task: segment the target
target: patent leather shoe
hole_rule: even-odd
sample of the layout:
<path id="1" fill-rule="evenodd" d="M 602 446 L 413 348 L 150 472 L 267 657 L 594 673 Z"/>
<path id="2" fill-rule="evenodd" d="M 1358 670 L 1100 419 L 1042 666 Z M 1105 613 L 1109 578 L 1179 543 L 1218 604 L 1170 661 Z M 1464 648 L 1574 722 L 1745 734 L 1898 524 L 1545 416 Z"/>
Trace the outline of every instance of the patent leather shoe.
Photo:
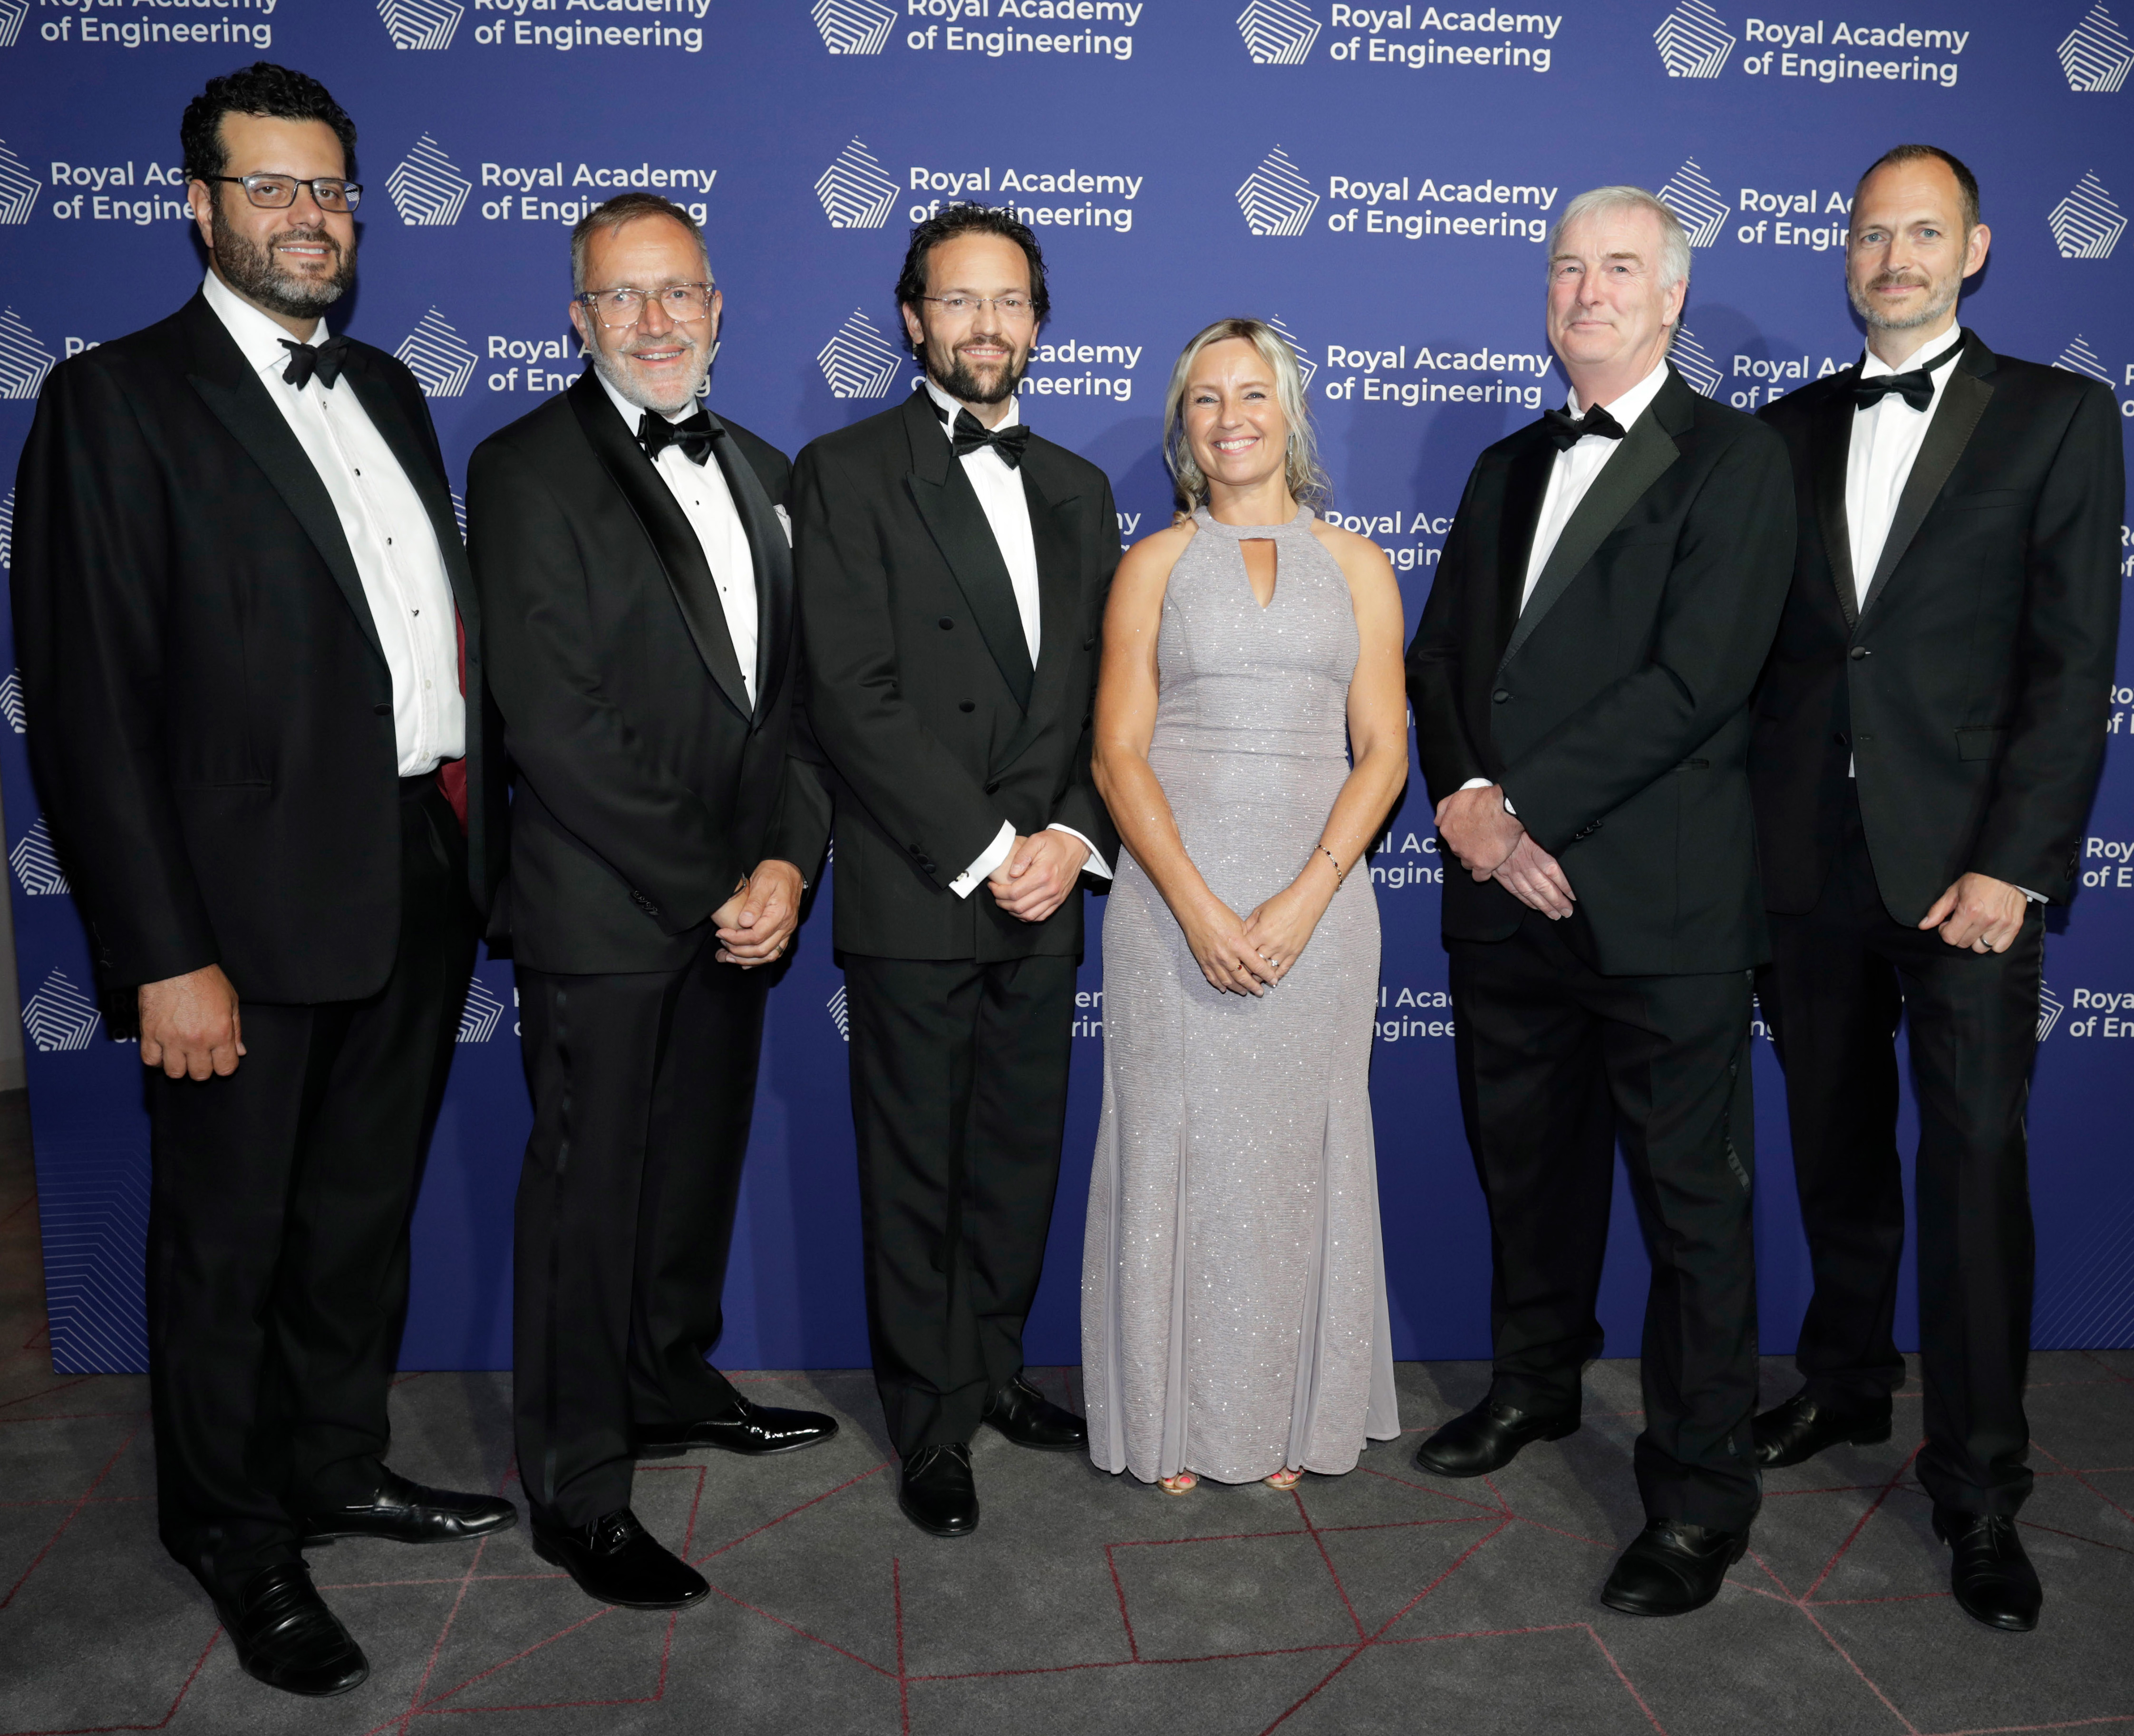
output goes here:
<path id="1" fill-rule="evenodd" d="M 1084 1419 L 1042 1396 L 1019 1374 L 989 1396 L 982 1419 L 1020 1446 L 1045 1450 L 1073 1450 L 1087 1449 L 1087 1429 Z"/>
<path id="2" fill-rule="evenodd" d="M 1975 1620 L 2003 1632 L 2028 1632 L 2036 1627 L 2043 1600 L 2039 1578 L 2022 1546 L 2013 1516 L 1977 1514 L 1938 1504 L 1933 1509 L 1932 1523 L 1935 1536 L 1952 1549 L 1951 1589 L 1957 1604 Z"/>
<path id="3" fill-rule="evenodd" d="M 706 1598 L 709 1589 L 702 1575 L 650 1537 L 630 1508 L 624 1507 L 583 1526 L 567 1526 L 534 1516 L 531 1526 L 533 1549 L 541 1559 L 563 1569 L 587 1595 L 602 1604 L 645 1609 L 681 1608 Z"/>
<path id="4" fill-rule="evenodd" d="M 761 1406 L 741 1396 L 737 1410 L 726 1415 L 681 1425 L 643 1425 L 636 1430 L 635 1455 L 640 1459 L 669 1458 L 701 1449 L 717 1449 L 746 1456 L 763 1456 L 801 1449 L 830 1439 L 838 1432 L 838 1422 L 828 1415 L 801 1410 Z"/>
<path id="5" fill-rule="evenodd" d="M 979 1509 L 967 1444 L 952 1443 L 925 1447 L 903 1459 L 897 1502 L 906 1517 L 919 1528 L 939 1537 L 959 1537 L 973 1534 L 978 1522 Z"/>
<path id="6" fill-rule="evenodd" d="M 517 1524 L 517 1512 L 509 1499 L 431 1488 L 384 1470 L 379 1487 L 368 1501 L 307 1511 L 298 1517 L 299 1547 L 319 1547 L 344 1538 L 374 1538 L 412 1544 L 465 1541 L 508 1530 Z"/>
<path id="7" fill-rule="evenodd" d="M 1833 1446 L 1878 1444 L 1888 1441 L 1892 1430 L 1892 1414 L 1890 1399 L 1848 1407 L 1814 1397 L 1804 1390 L 1776 1407 L 1757 1415 L 1753 1423 L 1755 1458 L 1763 1468 L 1778 1468 L 1798 1464 Z"/>
<path id="8" fill-rule="evenodd" d="M 326 1697 L 350 1691 L 367 1679 L 368 1666 L 363 1652 L 316 1590 L 306 1565 L 300 1561 L 267 1567 L 251 1577 L 234 1595 L 215 1594 L 215 1606 L 242 1667 L 258 1681 L 284 1691 L 310 1697 Z"/>
<path id="9" fill-rule="evenodd" d="M 1509 1464 L 1525 1446 L 1537 1440 L 1556 1440 L 1575 1432 L 1581 1425 L 1577 1414 L 1549 1415 L 1534 1413 L 1491 1397 L 1438 1430 L 1421 1445 L 1414 1457 L 1417 1467 L 1447 1478 L 1466 1478 L 1489 1474 Z"/>
<path id="10" fill-rule="evenodd" d="M 1619 1558 L 1601 1592 L 1601 1602 L 1622 1613 L 1663 1618 L 1687 1613 L 1712 1603 L 1724 1582 L 1726 1570 L 1746 1552 L 1748 1531 L 1729 1532 L 1671 1519 L 1654 1518 Z"/>

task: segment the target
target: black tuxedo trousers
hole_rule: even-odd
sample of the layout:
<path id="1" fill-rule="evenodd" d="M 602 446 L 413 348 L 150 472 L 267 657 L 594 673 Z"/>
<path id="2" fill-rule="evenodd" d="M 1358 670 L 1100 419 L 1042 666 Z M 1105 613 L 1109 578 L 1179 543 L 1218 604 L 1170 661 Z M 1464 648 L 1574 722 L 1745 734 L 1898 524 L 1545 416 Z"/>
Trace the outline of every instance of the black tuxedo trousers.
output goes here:
<path id="1" fill-rule="evenodd" d="M 1076 961 L 1044 954 L 1011 961 L 915 961 L 846 955 L 851 1080 L 857 1147 L 872 1357 L 892 1444 L 905 1457 L 929 1444 L 970 1441 L 977 1432 L 987 1396 L 1022 1369 L 1022 1331 L 1039 1281 L 1055 1195 L 1066 1103 Z"/>
<path id="2" fill-rule="evenodd" d="M 1919 1237 L 1919 1294 L 1927 1437 L 1918 1463 L 1921 1482 L 1935 1501 L 1971 1512 L 2013 1514 L 2030 1491 L 2024 1403 L 2035 1262 L 2025 1120 L 2039 1012 L 2044 919 L 2035 904 L 2007 952 L 1980 954 L 1891 918 L 1879 888 L 1856 796 L 1848 794 L 1841 840 L 1820 898 L 1803 914 L 1771 913 L 1773 959 L 1759 986 L 1785 1069 L 1794 1168 L 1815 1283 L 1795 1357 L 1812 1396 L 1842 1404 L 1880 1401 L 1904 1383 L 1905 1367 L 1892 1336 L 1906 1215 L 1897 1143 L 1898 1080 L 1893 1034 L 1904 1020 L 1920 1107 L 1915 1186 Z"/>
<path id="3" fill-rule="evenodd" d="M 1492 1238 L 1493 1396 L 1538 1413 L 1577 1415 L 1583 1364 L 1603 1349 L 1596 1305 L 1607 1237 L 1615 1149 L 1619 1136 L 1652 1266 L 1642 1345 L 1644 1425 L 1634 1449 L 1636 1474 L 1648 1514 L 1732 1531 L 1746 1530 L 1760 1503 L 1750 1437 L 1757 1380 L 1752 1203 L 1754 1131 L 1749 1044 L 1750 972 L 1639 976 L 1604 976 L 1587 965 L 1562 924 L 1530 910 L 1504 941 L 1447 940 L 1462 1116 L 1489 1213 Z"/>
<path id="4" fill-rule="evenodd" d="M 299 1560 L 292 1517 L 315 1506 L 356 1502 L 374 1492 L 388 1439 L 387 1399 L 408 1295 L 409 1225 L 427 1136 L 441 1097 L 473 960 L 477 919 L 466 893 L 466 848 L 457 820 L 432 779 L 401 783 L 398 942 L 384 986 L 361 1001 L 290 1005 L 246 1001 L 239 1008 L 246 1054 L 233 1075 L 197 1082 L 147 1073 L 153 1161 L 147 1289 L 160 1531 L 170 1553 L 211 1587 L 234 1592 L 261 1568 Z"/>
<path id="5" fill-rule="evenodd" d="M 716 938 L 707 935 L 695 960 L 678 971 L 569 975 L 519 967 L 523 1050 L 535 1113 L 518 1191 L 514 1262 L 514 1406 L 518 1464 L 530 1505 L 564 1525 L 582 1526 L 630 1502 L 636 1427 L 688 1424 L 732 1413 L 737 1392 L 704 1358 L 722 1331 L 722 1294 L 754 1102 L 769 974 L 716 962 Z"/>

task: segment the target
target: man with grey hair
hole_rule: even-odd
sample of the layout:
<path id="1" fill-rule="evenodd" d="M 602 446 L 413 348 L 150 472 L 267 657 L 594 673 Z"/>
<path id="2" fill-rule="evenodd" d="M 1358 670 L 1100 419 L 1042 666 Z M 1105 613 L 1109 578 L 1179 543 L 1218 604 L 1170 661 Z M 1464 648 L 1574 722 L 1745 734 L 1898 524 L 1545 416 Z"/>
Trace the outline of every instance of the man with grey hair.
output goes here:
<path id="1" fill-rule="evenodd" d="M 518 1197 L 514 1388 L 518 1458 L 536 1550 L 601 1603 L 670 1608 L 702 1599 L 706 1581 L 644 1532 L 630 1509 L 633 1459 L 715 1448 L 751 1455 L 803 1448 L 836 1432 L 828 1415 L 756 1406 L 704 1360 L 721 1333 L 721 1291 L 751 1115 L 769 974 L 794 934 L 806 882 L 826 848 L 829 804 L 813 773 L 788 758 L 797 687 L 784 455 L 700 406 L 722 312 L 701 234 L 686 211 L 650 193 L 625 193 L 596 208 L 574 231 L 572 318 L 591 365 L 571 388 L 483 442 L 470 464 L 468 504 L 476 580 L 500 624 L 490 643 L 496 692 L 516 772 L 509 874 L 490 937 L 516 957 L 524 1061 L 535 1112 Z"/>
<path id="2" fill-rule="evenodd" d="M 1603 1348 L 1596 1312 L 1619 1136 L 1653 1266 L 1643 1347 L 1644 1424 L 1634 1457 L 1649 1525 L 1614 1565 L 1602 1601 L 1629 1614 L 1676 1615 L 1708 1603 L 1744 1550 L 1760 1497 L 1750 1431 L 1757 1379 L 1750 1181 L 1755 1166 L 1748 1045 L 1752 969 L 1768 957 L 1745 771 L 1750 695 L 1783 605 L 1795 531 L 1784 447 L 1750 417 L 1701 398 L 1666 360 L 1687 292 L 1687 248 L 1673 214 L 1641 189 L 1610 186 L 1572 201 L 1549 244 L 1547 327 L 1572 385 L 1568 403 L 1488 449 L 1474 468 L 1407 663 L 1421 760 L 1448 856 L 1442 904 L 1464 1121 L 1492 1222 L 1494 1381 L 1482 1402 L 1425 1441 L 1417 1464 L 1443 1477 L 1481 1477 L 1580 1426 L 1581 1367 Z"/>

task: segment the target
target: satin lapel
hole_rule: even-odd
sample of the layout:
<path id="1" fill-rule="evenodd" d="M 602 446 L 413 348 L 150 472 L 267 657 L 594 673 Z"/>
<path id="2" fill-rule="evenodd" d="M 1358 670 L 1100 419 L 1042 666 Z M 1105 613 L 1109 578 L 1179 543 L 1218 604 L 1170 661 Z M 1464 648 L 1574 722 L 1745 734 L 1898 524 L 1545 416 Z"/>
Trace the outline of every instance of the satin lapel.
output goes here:
<path id="1" fill-rule="evenodd" d="M 1857 620 L 1858 592 L 1852 561 L 1848 514 L 1846 503 L 1850 440 L 1857 411 L 1849 388 L 1859 371 L 1856 364 L 1837 377 L 1827 401 L 1816 412 L 1810 437 L 1814 456 L 1813 486 L 1818 520 L 1835 587 L 1848 628 Z"/>
<path id="2" fill-rule="evenodd" d="M 471 640 L 478 641 L 479 607 L 449 487 L 405 417 L 389 386 L 374 372 L 362 350 L 355 350 L 341 377 L 341 385 L 354 388 L 367 414 L 421 499 L 432 524 L 456 609 Z"/>
<path id="3" fill-rule="evenodd" d="M 1680 451 L 1654 412 L 1640 417 L 1596 478 L 1563 528 L 1519 616 L 1499 668 L 1514 658 L 1628 510 L 1678 458 Z"/>
<path id="4" fill-rule="evenodd" d="M 205 301 L 196 300 L 192 336 L 197 347 L 186 377 L 196 392 L 267 475 L 322 557 L 382 667 L 384 660 L 378 629 L 332 499 L 287 422 Z"/>
<path id="5" fill-rule="evenodd" d="M 751 552 L 758 605 L 757 649 L 755 686 L 757 700 L 755 716 L 759 723 L 770 715 L 771 704 L 785 670 L 793 607 L 793 580 L 789 545 L 767 494 L 751 465 L 731 436 L 714 440 L 712 449 L 746 532 Z M 709 417 L 715 429 L 723 427 L 716 417 Z"/>
<path id="6" fill-rule="evenodd" d="M 911 412 L 908 428 L 912 441 L 914 469 L 906 480 L 910 493 L 937 547 L 963 593 L 983 639 L 1021 708 L 1028 712 L 1035 677 L 1010 576 L 978 499 L 932 411 L 932 400 L 921 390 L 911 395 L 924 412 Z"/>
<path id="7" fill-rule="evenodd" d="M 698 539 L 683 510 L 613 406 L 590 365 L 568 393 L 573 412 L 601 465 L 619 488 L 651 542 L 678 608 L 709 675 L 743 718 L 752 717 L 746 690 L 710 570 Z"/>
<path id="8" fill-rule="evenodd" d="M 1901 494 L 1861 612 L 1873 608 L 1967 445 L 1994 391 L 1991 384 L 1966 370 L 1969 354 L 1957 363 L 1947 383 Z"/>
<path id="9" fill-rule="evenodd" d="M 1070 505 L 1078 498 L 1074 484 L 1055 468 L 1045 446 L 1033 439 L 1021 467 L 1038 562 L 1040 588 L 1040 652 L 1025 720 L 992 762 L 996 773 L 1015 760 L 1057 712 L 1066 671 L 1081 649 L 1076 635 L 1077 605 L 1080 600 L 1081 552 Z"/>
<path id="10" fill-rule="evenodd" d="M 1557 451 L 1552 441 L 1537 433 L 1527 448 L 1512 461 L 1500 512 L 1496 627 L 1492 643 L 1501 661 L 1516 628 L 1533 539 Z"/>

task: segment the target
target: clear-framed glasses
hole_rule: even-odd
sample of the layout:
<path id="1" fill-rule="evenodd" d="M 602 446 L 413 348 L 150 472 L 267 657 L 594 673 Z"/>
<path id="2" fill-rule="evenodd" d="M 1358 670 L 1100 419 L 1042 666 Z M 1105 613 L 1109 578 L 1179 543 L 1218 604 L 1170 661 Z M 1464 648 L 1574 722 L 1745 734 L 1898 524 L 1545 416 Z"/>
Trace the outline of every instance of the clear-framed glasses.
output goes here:
<path id="1" fill-rule="evenodd" d="M 641 319 L 647 301 L 655 301 L 669 319 L 681 324 L 700 320 L 707 316 L 717 287 L 712 282 L 673 284 L 651 292 L 625 285 L 582 293 L 575 298 L 590 309 L 605 328 L 620 329 L 635 325 Z"/>
<path id="2" fill-rule="evenodd" d="M 1034 317 L 1034 305 L 1030 297 L 1022 294 L 1014 293 L 990 297 L 956 294 L 946 296 L 922 296 L 919 299 L 935 304 L 953 318 L 979 315 L 989 306 L 997 310 L 1004 320 L 1019 325 Z"/>
<path id="3" fill-rule="evenodd" d="M 338 178 L 325 177 L 306 180 L 285 175 L 261 173 L 242 176 L 205 176 L 196 178 L 212 182 L 225 182 L 242 186 L 250 203 L 256 207 L 272 210 L 286 209 L 293 205 L 298 187 L 307 186 L 321 210 L 338 214 L 354 212 L 360 205 L 363 190 L 362 185 Z"/>

